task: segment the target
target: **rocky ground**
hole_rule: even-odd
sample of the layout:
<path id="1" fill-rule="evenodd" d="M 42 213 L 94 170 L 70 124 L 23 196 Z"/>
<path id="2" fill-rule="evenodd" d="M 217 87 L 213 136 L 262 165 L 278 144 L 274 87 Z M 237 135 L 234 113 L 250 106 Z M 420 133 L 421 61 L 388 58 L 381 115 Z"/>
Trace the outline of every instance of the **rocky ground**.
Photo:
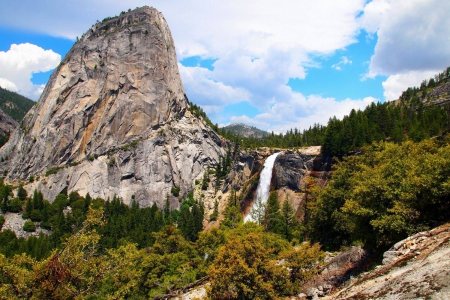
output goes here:
<path id="1" fill-rule="evenodd" d="M 429 231 L 419 233 L 399 242 L 384 254 L 383 265 L 379 266 L 372 271 L 363 274 L 352 280 L 343 289 L 322 299 L 450 299 L 450 223 Z"/>
<path id="2" fill-rule="evenodd" d="M 36 231 L 34 232 L 27 232 L 23 230 L 23 225 L 27 221 L 23 219 L 21 214 L 6 212 L 8 213 L 2 215 L 5 217 L 5 222 L 1 230 L 2 231 L 9 229 L 10 230 L 14 232 L 18 238 L 22 237 L 27 238 L 31 236 L 33 236 L 38 237 L 41 232 L 47 235 L 51 233 L 46 229 L 42 229 L 39 225 L 39 223 L 35 223 L 36 227 Z"/>

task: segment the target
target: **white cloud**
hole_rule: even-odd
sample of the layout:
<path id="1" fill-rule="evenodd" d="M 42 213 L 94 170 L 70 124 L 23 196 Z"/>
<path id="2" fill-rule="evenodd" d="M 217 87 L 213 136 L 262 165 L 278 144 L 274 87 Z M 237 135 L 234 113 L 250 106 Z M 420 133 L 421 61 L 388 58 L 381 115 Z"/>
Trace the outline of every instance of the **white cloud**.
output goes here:
<path id="1" fill-rule="evenodd" d="M 342 56 L 340 61 L 336 64 L 333 64 L 332 67 L 333 69 L 338 70 L 342 70 L 342 66 L 348 64 L 352 64 L 352 61 L 347 58 L 349 57 L 343 56 Z"/>
<path id="2" fill-rule="evenodd" d="M 359 19 L 361 23 L 361 27 L 365 29 L 368 33 L 372 34 L 377 32 L 382 21 L 390 7 L 390 0 L 373 0 L 367 4 L 364 8 L 364 12 L 360 19 Z"/>
<path id="3" fill-rule="evenodd" d="M 316 95 L 304 96 L 300 93 L 293 92 L 289 101 L 277 103 L 270 108 L 267 112 L 258 115 L 253 118 L 245 116 L 236 116 L 231 118 L 231 122 L 241 122 L 255 126 L 264 130 L 273 131 L 277 133 L 283 133 L 292 128 L 306 129 L 316 123 L 326 125 L 330 117 L 336 116 L 338 118 L 342 118 L 350 113 L 351 109 L 362 110 L 371 103 L 378 100 L 372 97 L 356 100 L 346 99 L 342 101 L 338 101 L 333 98 L 326 98 Z"/>
<path id="4" fill-rule="evenodd" d="M 448 15 L 450 8 L 450 1 L 428 0 L 410 0 L 406 1 L 394 0 L 390 1 L 376 0 L 366 5 L 361 21 L 363 28 L 372 33 L 376 32 L 378 37 L 375 52 L 371 59 L 370 72 L 371 76 L 382 75 L 406 74 L 411 71 L 423 71 L 440 70 L 450 65 L 450 38 L 450 19 Z"/>
<path id="5" fill-rule="evenodd" d="M 275 113 L 269 109 L 275 105 L 283 105 L 291 101 L 292 91 L 287 85 L 290 78 L 305 78 L 306 74 L 304 67 L 318 65 L 310 58 L 327 56 L 355 42 L 360 29 L 360 23 L 356 16 L 364 9 L 365 0 L 351 0 L 343 2 L 326 0 L 308 1 L 279 1 L 263 0 L 255 2 L 250 0 L 206 1 L 197 0 L 175 1 L 155 0 L 151 2 L 142 0 L 123 1 L 89 0 L 81 0 L 77 2 L 48 0 L 44 10 L 35 0 L 23 0 L 20 5 L 9 3 L 4 4 L 0 13 L 0 24 L 22 28 L 70 38 L 81 35 L 97 20 L 138 6 L 151 5 L 161 11 L 168 22 L 174 39 L 179 59 L 197 55 L 206 58 L 216 58 L 213 71 L 198 67 L 180 67 L 180 72 L 189 99 L 202 105 L 207 112 L 219 113 L 225 105 L 245 100 L 260 110 Z"/>
<path id="6" fill-rule="evenodd" d="M 51 50 L 45 50 L 35 45 L 27 43 L 19 44 L 20 45 L 12 44 L 9 51 L 0 51 L 0 85 L 5 84 L 5 88 L 9 88 L 12 90 L 27 96 L 33 99 L 37 99 L 43 88 L 41 85 L 33 85 L 31 78 L 33 73 L 44 72 L 48 71 L 56 67 L 59 63 L 61 59 L 61 56 Z"/>
<path id="7" fill-rule="evenodd" d="M 240 102 L 249 98 L 249 93 L 245 89 L 233 87 L 217 81 L 213 77 L 213 72 L 205 68 L 197 67 L 186 67 L 180 64 L 178 64 L 182 80 L 187 94 L 190 100 L 195 99 L 195 102 L 203 107 L 209 106 L 209 109 L 204 111 L 213 110 L 212 107 L 221 107 L 225 105 Z"/>
<path id="8" fill-rule="evenodd" d="M 406 73 L 393 75 L 389 76 L 382 84 L 384 89 L 384 96 L 386 100 L 394 100 L 398 99 L 402 92 L 406 90 L 409 87 L 419 87 L 421 83 L 424 79 L 428 79 L 433 77 L 442 70 L 437 70 L 433 71 L 411 71 Z"/>
<path id="9" fill-rule="evenodd" d="M 0 78 L 0 87 L 7 89 L 11 91 L 17 92 L 18 90 L 17 86 L 12 82 L 5 78 Z"/>

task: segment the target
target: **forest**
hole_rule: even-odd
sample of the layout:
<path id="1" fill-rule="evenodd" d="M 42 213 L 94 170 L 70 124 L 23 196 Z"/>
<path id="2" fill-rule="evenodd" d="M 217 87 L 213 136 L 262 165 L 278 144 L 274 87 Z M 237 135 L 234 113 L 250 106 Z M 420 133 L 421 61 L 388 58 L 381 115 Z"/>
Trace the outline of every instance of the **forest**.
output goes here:
<path id="1" fill-rule="evenodd" d="M 272 133 L 262 138 L 246 138 L 229 131 L 214 126 L 215 130 L 224 137 L 238 144 L 244 149 L 262 147 L 287 148 L 296 148 L 306 146 L 313 146 L 322 145 L 322 155 L 342 157 L 352 153 L 365 145 L 369 145 L 374 142 L 387 141 L 398 143 L 408 140 L 419 141 L 448 132 L 450 124 L 450 104 L 441 105 L 433 105 L 434 97 L 431 92 L 436 88 L 450 82 L 450 66 L 433 78 L 423 81 L 419 87 L 411 87 L 404 91 L 398 101 L 379 103 L 373 103 L 364 110 L 353 110 L 341 120 L 334 117 L 330 118 L 326 126 L 316 124 L 302 131 L 297 128 L 291 129 L 284 133 L 276 134 Z"/>
<path id="2" fill-rule="evenodd" d="M 424 81 L 420 88 L 408 88 L 397 103 L 372 104 L 363 111 L 353 111 L 342 120 L 331 118 L 327 126 L 315 125 L 306 131 L 293 130 L 281 135 L 272 134 L 262 139 L 245 139 L 211 125 L 217 131 L 235 142 L 236 148 L 205 173 L 223 179 L 230 170 L 239 149 L 263 146 L 278 147 L 299 147 L 308 143 L 322 145 L 324 154 L 337 156 L 330 179 L 324 188 L 317 186 L 314 178 L 310 178 L 305 189 L 305 220 L 299 224 L 288 201 L 279 202 L 276 191 L 271 192 L 266 205 L 262 205 L 255 222 L 243 222 L 238 192 L 232 192 L 222 216 L 216 210 L 211 218 L 220 222 L 218 227 L 203 232 L 204 206 L 192 193 L 180 200 L 180 210 L 170 210 L 168 197 L 163 207 L 141 207 L 132 197 L 130 206 L 124 204 L 121 198 L 103 199 L 64 191 L 50 202 L 38 191 L 29 196 L 22 186 L 11 186 L 0 181 L 0 203 L 2 212 L 20 213 L 27 221 L 23 230 L 34 231 L 36 224 L 51 231 L 51 235 L 18 239 L 13 231 L 5 230 L 0 233 L 0 298 L 13 299 L 165 299 L 183 292 L 197 283 L 208 281 L 207 292 L 210 299 L 282 299 L 299 293 L 306 282 L 317 275 L 324 263 L 325 251 L 341 251 L 355 245 L 361 246 L 378 257 L 395 243 L 409 235 L 436 227 L 450 221 L 450 138 L 448 134 L 448 107 L 425 105 L 430 89 L 448 82 L 450 68 L 432 80 Z M 200 107 L 192 105 L 190 110 L 207 119 Z M 207 187 L 209 177 L 205 176 L 199 185 Z M 17 188 L 16 198 L 11 192 Z M 0 226 L 5 221 L 0 215 Z"/>

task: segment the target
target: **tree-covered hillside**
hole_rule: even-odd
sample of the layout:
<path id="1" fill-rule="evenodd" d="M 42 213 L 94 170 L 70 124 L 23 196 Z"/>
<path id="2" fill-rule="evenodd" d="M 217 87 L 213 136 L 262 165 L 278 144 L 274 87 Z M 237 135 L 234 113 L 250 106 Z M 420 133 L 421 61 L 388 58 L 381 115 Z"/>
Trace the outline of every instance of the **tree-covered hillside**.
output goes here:
<path id="1" fill-rule="evenodd" d="M 35 102 L 29 99 L 14 92 L 4 89 L 0 86 L 0 108 L 6 113 L 19 123 L 30 109 L 35 103 Z"/>
<path id="2" fill-rule="evenodd" d="M 232 124 L 225 126 L 221 128 L 223 130 L 230 131 L 238 135 L 245 137 L 252 137 L 261 138 L 268 135 L 269 133 L 265 131 L 259 129 L 255 127 L 246 125 L 241 123 L 236 123 L 238 124 Z"/>
<path id="3" fill-rule="evenodd" d="M 297 128 L 289 130 L 285 133 L 276 134 L 272 133 L 262 138 L 248 137 L 225 128 L 214 128 L 217 132 L 226 138 L 240 145 L 244 148 L 271 147 L 284 148 L 293 148 L 307 146 L 322 146 L 322 153 L 325 155 L 341 157 L 359 149 L 364 145 L 369 145 L 373 142 L 382 141 L 390 141 L 396 143 L 400 143 L 407 140 L 420 141 L 424 139 L 443 134 L 448 131 L 450 124 L 450 71 L 450 67 L 434 77 L 423 81 L 419 87 L 411 87 L 403 92 L 399 100 L 391 102 L 379 103 L 373 103 L 362 110 L 353 110 L 341 120 L 334 117 L 330 118 L 326 127 L 318 124 L 302 130 Z"/>
<path id="4" fill-rule="evenodd" d="M 349 156 L 335 165 L 332 178 L 324 189 L 312 189 L 307 198 L 308 221 L 304 224 L 308 237 L 313 241 L 319 241 L 324 247 L 335 250 L 342 247 L 356 244 L 363 245 L 366 249 L 385 250 L 401 239 L 418 232 L 428 230 L 450 221 L 450 136 L 443 139 L 429 139 L 416 143 L 411 140 L 398 144 L 387 142 L 376 143 L 362 148 L 362 154 L 355 156 Z"/>

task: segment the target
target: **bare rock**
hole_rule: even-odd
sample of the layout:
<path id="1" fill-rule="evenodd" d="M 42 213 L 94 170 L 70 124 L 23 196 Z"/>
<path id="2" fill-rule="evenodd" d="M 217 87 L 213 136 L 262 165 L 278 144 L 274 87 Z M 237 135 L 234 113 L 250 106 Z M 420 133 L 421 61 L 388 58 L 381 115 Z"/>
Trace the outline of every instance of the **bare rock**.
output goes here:
<path id="1" fill-rule="evenodd" d="M 112 198 L 116 194 L 126 203 L 130 203 L 132 194 L 143 207 L 157 203 L 160 207 L 168 194 L 171 199 L 172 207 L 178 207 L 178 200 L 171 195 L 171 187 L 180 187 L 180 197 L 191 191 L 195 178 L 201 177 L 208 166 L 214 166 L 226 152 L 226 142 L 201 120 L 189 112 L 189 105 L 179 74 L 174 43 L 167 23 L 162 14 L 152 7 L 142 7 L 92 26 L 72 48 L 52 75 L 38 102 L 25 119 L 23 128 L 18 128 L 4 147 L 0 149 L 0 156 L 10 156 L 8 162 L 1 171 L 8 170 L 8 180 L 26 180 L 32 175 L 41 179 L 27 188 L 43 190 L 44 197 L 52 201 L 57 194 L 67 187 L 69 192 L 76 191 L 83 195 L 89 192 L 92 197 Z"/>
<path id="2" fill-rule="evenodd" d="M 392 247 L 392 249 L 385 253 L 383 265 L 370 272 L 365 273 L 354 280 L 351 284 L 335 294 L 329 296 L 325 299 L 448 299 L 450 295 L 450 225 L 447 224 L 427 232 L 422 232 L 401 241 Z"/>

